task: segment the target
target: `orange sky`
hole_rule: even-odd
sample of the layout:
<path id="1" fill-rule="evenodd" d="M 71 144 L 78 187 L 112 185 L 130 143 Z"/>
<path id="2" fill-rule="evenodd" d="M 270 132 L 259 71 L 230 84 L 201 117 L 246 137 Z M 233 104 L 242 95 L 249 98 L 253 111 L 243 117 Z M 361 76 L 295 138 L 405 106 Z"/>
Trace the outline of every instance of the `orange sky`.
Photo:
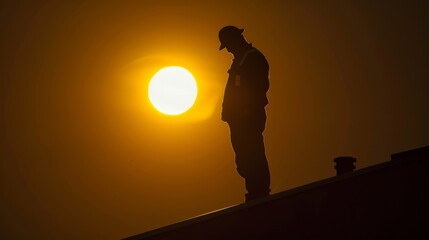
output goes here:
<path id="1" fill-rule="evenodd" d="M 428 47 L 427 20 L 428 4 L 423 1 L 408 2 L 338 1 L 323 3 L 316 1 L 235 1 L 201 2 L 189 1 L 117 1 L 109 3 L 20 3 L 12 1 L 0 4 L 1 90 L 0 215 L 1 223 L 0 238 L 9 239 L 117 239 L 146 231 L 214 210 L 244 202 L 244 182 L 236 173 L 227 125 L 220 121 L 220 106 L 231 57 L 226 51 L 218 52 L 217 32 L 222 26 L 231 24 L 245 28 L 245 37 L 266 55 L 271 68 L 267 127 L 265 133 L 266 148 L 272 177 L 272 189 L 275 193 L 335 175 L 332 159 L 343 154 L 358 158 L 357 167 L 362 168 L 389 160 L 390 154 L 427 145 L 429 141 Z M 160 114 L 148 102 L 146 88 L 151 76 L 159 69 L 169 65 L 182 65 L 194 74 L 200 91 L 195 106 L 184 115 L 173 117 Z"/>

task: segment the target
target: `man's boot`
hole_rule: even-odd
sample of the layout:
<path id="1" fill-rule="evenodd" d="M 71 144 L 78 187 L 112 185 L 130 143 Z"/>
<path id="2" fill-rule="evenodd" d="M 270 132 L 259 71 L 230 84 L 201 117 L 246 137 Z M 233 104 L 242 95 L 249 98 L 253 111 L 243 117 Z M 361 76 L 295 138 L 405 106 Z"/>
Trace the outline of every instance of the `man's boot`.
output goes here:
<path id="1" fill-rule="evenodd" d="M 247 202 L 260 198 L 264 197 L 269 196 L 270 189 L 269 191 L 268 189 L 268 191 L 256 193 L 249 193 L 245 194 L 245 202 Z"/>

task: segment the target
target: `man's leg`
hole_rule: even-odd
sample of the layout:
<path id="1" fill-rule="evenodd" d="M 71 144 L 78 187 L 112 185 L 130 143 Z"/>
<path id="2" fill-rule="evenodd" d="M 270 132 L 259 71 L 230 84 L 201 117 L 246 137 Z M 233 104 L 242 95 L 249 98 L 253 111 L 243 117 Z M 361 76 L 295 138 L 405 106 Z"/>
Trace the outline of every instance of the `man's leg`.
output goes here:
<path id="1" fill-rule="evenodd" d="M 231 136 L 231 140 L 236 156 L 237 171 L 245 180 L 246 188 L 248 192 L 246 195 L 246 201 L 269 195 L 270 189 L 270 173 L 265 153 L 265 149 L 262 134 L 265 128 L 265 119 L 266 121 L 265 111 L 258 113 L 245 121 L 230 124 Z"/>
<path id="2" fill-rule="evenodd" d="M 252 129 L 255 131 L 249 131 L 247 135 L 247 139 L 249 139 L 247 160 L 251 165 L 248 172 L 245 177 L 246 184 L 246 188 L 248 192 L 246 196 L 246 201 L 252 200 L 261 197 L 268 196 L 270 191 L 270 175 L 269 168 L 265 152 L 263 137 L 262 133 L 263 133 L 264 128 L 259 127 L 259 128 Z"/>

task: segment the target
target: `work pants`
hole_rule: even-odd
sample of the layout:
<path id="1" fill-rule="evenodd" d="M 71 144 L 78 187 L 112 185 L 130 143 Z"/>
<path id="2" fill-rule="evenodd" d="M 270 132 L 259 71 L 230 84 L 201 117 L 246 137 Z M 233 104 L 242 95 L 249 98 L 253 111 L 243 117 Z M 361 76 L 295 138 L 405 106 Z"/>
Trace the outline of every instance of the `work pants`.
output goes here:
<path id="1" fill-rule="evenodd" d="M 245 179 L 245 185 L 248 193 L 246 195 L 246 201 L 269 195 L 270 189 L 270 174 L 264 147 L 263 133 L 265 128 L 266 118 L 265 109 L 254 111 L 254 112 L 238 120 L 228 122 L 230 129 L 232 147 L 233 147 L 235 154 L 235 161 L 238 173 Z"/>

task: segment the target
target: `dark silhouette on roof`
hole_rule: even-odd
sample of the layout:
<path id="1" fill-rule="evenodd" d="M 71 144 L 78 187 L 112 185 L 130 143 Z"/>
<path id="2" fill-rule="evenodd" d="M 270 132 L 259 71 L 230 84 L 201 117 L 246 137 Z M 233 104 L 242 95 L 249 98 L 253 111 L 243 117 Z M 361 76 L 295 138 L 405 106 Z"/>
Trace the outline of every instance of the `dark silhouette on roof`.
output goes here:
<path id="1" fill-rule="evenodd" d="M 408 151 L 392 154 L 390 161 L 354 171 L 349 171 L 327 179 L 221 210 L 158 229 L 126 238 L 126 240 L 145 239 L 143 240 L 199 239 L 300 239 L 429 239 L 428 217 L 429 189 L 429 176 L 427 172 L 429 165 L 429 146 Z M 350 159 L 344 161 L 355 163 Z"/>
<path id="2" fill-rule="evenodd" d="M 354 170 L 355 170 L 355 166 L 356 158 L 345 156 L 341 157 L 338 157 L 334 159 L 335 165 L 336 163 L 335 168 L 337 172 L 337 175 L 339 175 L 350 172 Z"/>
<path id="3" fill-rule="evenodd" d="M 266 94 L 269 88 L 269 64 L 263 53 L 249 43 L 243 35 L 244 29 L 240 29 L 234 26 L 225 26 L 218 33 L 220 44 L 219 50 L 225 49 L 234 56 L 229 70 L 224 93 L 222 105 L 221 120 L 229 124 L 231 144 L 235 154 L 235 160 L 237 172 L 244 179 L 246 191 L 245 200 L 246 202 L 270 195 L 270 172 L 267 157 L 265 153 L 264 133 L 267 117 L 265 108 L 269 102 Z"/>

